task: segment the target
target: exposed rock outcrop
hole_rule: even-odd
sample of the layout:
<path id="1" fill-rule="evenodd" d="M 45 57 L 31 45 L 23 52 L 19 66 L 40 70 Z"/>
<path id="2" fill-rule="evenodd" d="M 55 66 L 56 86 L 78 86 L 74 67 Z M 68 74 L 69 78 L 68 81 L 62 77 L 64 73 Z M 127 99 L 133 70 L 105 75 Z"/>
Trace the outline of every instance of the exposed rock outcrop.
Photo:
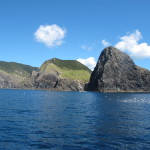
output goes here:
<path id="1" fill-rule="evenodd" d="M 142 68 L 135 65 L 133 61 L 128 55 L 113 47 L 108 47 L 103 50 L 99 58 L 96 66 L 94 70 L 91 75 L 90 80 L 87 86 L 87 90 L 91 91 L 108 92 L 134 92 L 150 91 L 150 71 L 147 70 Z"/>
<path id="2" fill-rule="evenodd" d="M 65 78 L 62 78 L 58 75 L 50 73 L 46 73 L 42 72 L 38 71 L 40 72 L 33 72 L 31 78 L 30 78 L 26 81 L 22 87 L 23 88 L 41 89 L 49 90 L 53 90 L 68 91 L 83 91 L 84 89 L 84 87 L 85 83 L 77 80 L 73 80 Z"/>
<path id="3" fill-rule="evenodd" d="M 33 71 L 31 77 L 27 80 L 26 81 L 22 87 L 28 88 L 39 89 L 55 90 L 66 91 L 82 91 L 84 90 L 85 82 L 84 82 L 80 79 L 80 75 L 82 77 L 80 73 L 81 72 L 85 73 L 85 75 L 89 75 L 90 78 L 90 72 L 88 69 L 78 62 L 74 61 L 69 61 L 69 63 L 63 60 L 61 60 L 54 58 L 43 63 L 39 70 L 40 71 Z M 74 66 L 77 68 L 70 68 Z M 84 70 L 82 70 L 82 69 L 86 69 Z M 80 67 L 81 69 L 80 71 Z"/>
<path id="4" fill-rule="evenodd" d="M 14 75 L 10 76 L 9 74 L 2 72 L 0 72 L 0 88 L 15 88 L 16 87 L 18 82 L 17 83 L 18 79 L 20 82 L 19 76 L 18 78 L 15 76 Z"/>

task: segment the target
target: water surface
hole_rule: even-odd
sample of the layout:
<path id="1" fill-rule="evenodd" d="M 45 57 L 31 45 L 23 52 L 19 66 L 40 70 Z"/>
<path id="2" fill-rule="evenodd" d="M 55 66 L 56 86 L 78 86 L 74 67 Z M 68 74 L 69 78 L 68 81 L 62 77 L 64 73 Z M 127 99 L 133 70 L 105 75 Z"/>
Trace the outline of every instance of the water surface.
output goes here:
<path id="1" fill-rule="evenodd" d="M 0 90 L 0 150 L 50 150 L 48 149 L 57 150 L 99 150 L 97 149 L 120 150 L 130 149 L 137 150 L 142 150 L 150 149 L 150 94 L 146 93 L 107 93 L 85 92 L 69 92 L 47 91 L 19 90 Z"/>

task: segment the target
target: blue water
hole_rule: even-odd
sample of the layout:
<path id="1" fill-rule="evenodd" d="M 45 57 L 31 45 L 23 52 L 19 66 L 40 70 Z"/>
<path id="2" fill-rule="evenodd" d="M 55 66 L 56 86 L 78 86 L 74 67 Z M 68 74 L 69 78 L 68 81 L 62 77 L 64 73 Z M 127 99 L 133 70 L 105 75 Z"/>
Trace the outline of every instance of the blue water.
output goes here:
<path id="1" fill-rule="evenodd" d="M 0 90 L 0 150 L 50 150 L 48 149 L 57 150 L 96 150 L 100 149 L 117 150 L 143 150 L 150 149 L 150 94 L 138 93 L 113 93 L 79 92 L 69 92 L 47 91 L 19 90 Z"/>

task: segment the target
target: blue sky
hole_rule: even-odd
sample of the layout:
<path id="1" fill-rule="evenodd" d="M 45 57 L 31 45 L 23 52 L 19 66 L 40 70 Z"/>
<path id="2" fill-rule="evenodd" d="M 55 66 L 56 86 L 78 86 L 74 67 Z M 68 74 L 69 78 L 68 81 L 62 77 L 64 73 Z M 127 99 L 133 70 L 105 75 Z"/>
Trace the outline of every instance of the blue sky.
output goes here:
<path id="1" fill-rule="evenodd" d="M 149 31 L 150 23 L 149 19 L 150 9 L 150 0 L 12 0 L 1 0 L 0 3 L 0 60 L 7 61 L 13 61 L 39 67 L 44 61 L 53 58 L 80 60 L 91 68 L 94 66 L 94 60 L 97 60 L 101 52 L 105 47 L 110 45 L 115 46 L 131 56 L 137 65 L 150 69 L 150 35 Z"/>

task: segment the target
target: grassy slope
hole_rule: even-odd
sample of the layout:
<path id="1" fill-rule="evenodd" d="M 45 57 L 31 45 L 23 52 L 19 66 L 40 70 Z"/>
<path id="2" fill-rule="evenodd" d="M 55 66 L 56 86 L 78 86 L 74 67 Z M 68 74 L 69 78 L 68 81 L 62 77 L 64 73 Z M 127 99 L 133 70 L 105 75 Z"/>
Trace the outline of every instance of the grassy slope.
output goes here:
<path id="1" fill-rule="evenodd" d="M 37 67 L 33 67 L 31 66 L 18 63 L 14 62 L 8 62 L 0 61 L 0 71 L 3 72 L 7 73 L 8 74 L 14 74 L 18 76 L 26 77 L 30 75 L 31 74 L 33 70 L 38 70 L 38 69 Z"/>
<path id="2" fill-rule="evenodd" d="M 50 73 L 54 71 L 54 70 L 60 73 L 61 75 L 61 77 L 66 78 L 77 80 L 85 82 L 88 82 L 90 77 L 91 71 L 90 69 L 79 62 L 75 60 L 64 60 L 56 59 L 57 58 L 49 60 L 44 63 L 43 64 L 40 68 L 40 71 L 45 71 L 46 73 Z"/>

